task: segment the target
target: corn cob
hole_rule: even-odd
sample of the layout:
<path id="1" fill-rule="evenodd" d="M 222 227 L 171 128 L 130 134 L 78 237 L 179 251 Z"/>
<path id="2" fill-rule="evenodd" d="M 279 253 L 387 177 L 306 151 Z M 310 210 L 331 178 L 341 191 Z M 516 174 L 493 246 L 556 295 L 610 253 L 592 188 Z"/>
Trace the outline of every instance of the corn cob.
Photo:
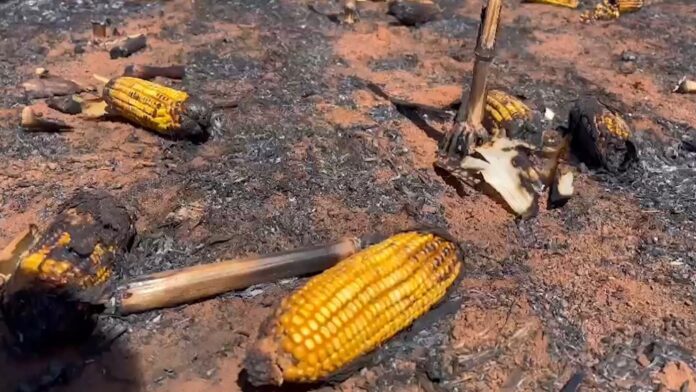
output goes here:
<path id="1" fill-rule="evenodd" d="M 523 3 L 527 3 L 544 4 L 557 6 L 575 9 L 579 6 L 579 0 L 523 0 Z"/>
<path id="2" fill-rule="evenodd" d="M 631 129 L 618 111 L 612 109 L 593 98 L 585 98 L 577 102 L 570 112 L 568 130 L 572 137 L 571 147 L 576 155 L 590 167 L 597 168 L 602 167 L 613 171 L 625 167 L 637 158 L 636 148 L 631 139 L 632 135 Z"/>
<path id="3" fill-rule="evenodd" d="M 250 381 L 255 385 L 271 384 L 280 385 L 284 382 L 312 382 L 327 378 L 350 363 L 375 349 L 414 321 L 442 299 L 459 274 L 461 265 L 455 244 L 429 232 L 412 231 L 397 234 L 346 259 L 312 279 L 303 287 L 284 300 L 261 329 L 258 340 L 248 353 L 245 363 Z"/>
<path id="4" fill-rule="evenodd" d="M 98 193 L 79 193 L 62 206 L 58 215 L 20 256 L 16 269 L 4 286 L 0 306 L 5 321 L 11 332 L 18 338 L 19 342 L 33 349 L 82 337 L 92 330 L 91 303 L 99 299 L 112 281 L 115 260 L 122 255 L 134 234 L 132 220 L 127 211 L 108 194 Z"/>
<path id="5" fill-rule="evenodd" d="M 619 18 L 621 14 L 634 12 L 642 8 L 644 1 L 642 0 L 603 0 L 602 3 L 597 4 L 594 10 L 584 12 L 581 16 L 581 20 L 586 22 L 598 20 L 610 20 Z"/>
<path id="6" fill-rule="evenodd" d="M 535 132 L 538 128 L 535 124 L 535 117 L 533 112 L 526 104 L 516 97 L 501 90 L 492 89 L 487 92 L 483 122 L 483 126 L 491 133 L 500 135 L 504 130 L 504 135 L 511 138 L 528 139 L 526 133 L 536 134 L 532 136 L 539 136 L 540 132 Z"/>
<path id="7" fill-rule="evenodd" d="M 123 76 L 109 80 L 106 84 L 103 91 L 103 97 L 108 106 L 108 110 L 127 119 L 136 124 L 152 131 L 175 138 L 181 138 L 200 139 L 208 136 L 208 128 L 212 126 L 220 126 L 220 117 L 212 114 L 212 108 L 200 99 L 185 92 L 171 88 L 149 81 L 133 77 Z"/>

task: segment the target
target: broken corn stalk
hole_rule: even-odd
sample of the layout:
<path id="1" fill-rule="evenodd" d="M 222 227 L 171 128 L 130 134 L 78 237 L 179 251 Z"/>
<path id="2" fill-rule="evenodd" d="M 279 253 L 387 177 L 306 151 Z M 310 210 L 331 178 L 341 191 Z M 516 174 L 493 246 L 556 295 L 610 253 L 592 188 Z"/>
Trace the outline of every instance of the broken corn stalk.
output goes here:
<path id="1" fill-rule="evenodd" d="M 397 234 L 346 259 L 312 279 L 303 287 L 284 300 L 276 311 L 261 328 L 258 341 L 250 349 L 245 362 L 250 382 L 255 385 L 280 385 L 286 382 L 315 382 L 326 378 L 380 346 L 425 313 L 441 300 L 459 275 L 461 265 L 456 244 L 430 232 L 412 231 Z"/>
<path id="2" fill-rule="evenodd" d="M 573 9 L 577 8 L 579 4 L 579 0 L 524 0 L 523 3 L 545 4 L 550 5 L 559 6 Z"/>
<path id="3" fill-rule="evenodd" d="M 185 92 L 168 87 L 146 80 L 133 77 L 123 76 L 106 81 L 102 96 L 108 107 L 109 111 L 121 116 L 140 126 L 164 135 L 186 138 L 197 138 L 205 135 L 208 127 L 213 121 L 211 107 L 199 99 Z"/>

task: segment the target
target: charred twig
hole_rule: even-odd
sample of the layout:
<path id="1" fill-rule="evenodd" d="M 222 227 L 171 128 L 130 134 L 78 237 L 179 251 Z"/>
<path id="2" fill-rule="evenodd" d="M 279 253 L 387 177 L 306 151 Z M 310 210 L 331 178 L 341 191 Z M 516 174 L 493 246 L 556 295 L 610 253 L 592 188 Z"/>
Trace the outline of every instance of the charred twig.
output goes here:
<path id="1" fill-rule="evenodd" d="M 393 16 L 402 24 L 408 26 L 419 26 L 439 18 L 442 11 L 440 7 L 436 3 L 431 0 L 395 0 L 389 3 L 389 14 Z"/>
<path id="2" fill-rule="evenodd" d="M 21 117 L 21 127 L 28 131 L 58 132 L 68 131 L 73 129 L 73 127 L 61 121 L 49 119 L 45 119 L 41 116 L 35 113 L 31 107 L 25 107 L 22 112 Z"/>
<path id="3" fill-rule="evenodd" d="M 47 102 L 48 107 L 63 113 L 73 115 L 78 114 L 82 112 L 82 105 L 72 96 L 66 96 L 64 97 L 57 97 L 49 99 Z"/>
<path id="4" fill-rule="evenodd" d="M 63 96 L 76 94 L 88 90 L 72 81 L 53 76 L 49 76 L 29 80 L 23 83 L 22 86 L 27 94 L 28 98 L 32 99 L 49 98 L 55 96 Z"/>
<path id="5" fill-rule="evenodd" d="M 184 79 L 186 70 L 184 65 L 176 65 L 165 67 L 160 67 L 144 65 L 135 65 L 130 65 L 126 67 L 123 73 L 124 76 L 130 76 L 148 80 L 158 77 L 163 77 L 171 79 Z"/>
<path id="6" fill-rule="evenodd" d="M 110 55 L 111 59 L 114 59 L 122 57 L 128 57 L 134 53 L 146 47 L 146 38 L 144 34 L 140 34 L 138 35 L 130 36 L 117 43 L 115 46 L 110 49 Z"/>
<path id="7" fill-rule="evenodd" d="M 688 79 L 684 76 L 679 82 L 677 86 L 673 89 L 673 92 L 677 93 L 686 94 L 691 94 L 696 93 L 696 82 Z"/>

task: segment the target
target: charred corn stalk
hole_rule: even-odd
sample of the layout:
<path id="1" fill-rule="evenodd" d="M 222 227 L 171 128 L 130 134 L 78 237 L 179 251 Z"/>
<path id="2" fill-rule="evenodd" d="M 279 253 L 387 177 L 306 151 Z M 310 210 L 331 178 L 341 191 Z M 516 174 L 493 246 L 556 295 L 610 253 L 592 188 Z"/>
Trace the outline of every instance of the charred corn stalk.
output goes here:
<path id="1" fill-rule="evenodd" d="M 150 81 L 133 77 L 123 76 L 109 80 L 106 84 L 103 91 L 103 98 L 107 104 L 109 111 L 125 118 L 138 125 L 155 132 L 175 138 L 181 138 L 198 139 L 207 137 L 211 127 L 220 127 L 222 118 L 217 114 L 213 114 L 212 107 L 198 98 L 186 92 L 167 87 Z"/>
<path id="2" fill-rule="evenodd" d="M 426 312 L 442 299 L 459 274 L 461 266 L 458 251 L 455 244 L 433 233 L 414 231 L 397 234 L 346 259 L 312 279 L 303 287 L 284 300 L 261 329 L 259 339 L 249 352 L 245 362 L 250 381 L 255 385 L 271 384 L 280 385 L 286 382 L 314 382 L 325 378 L 380 346 Z"/>
<path id="3" fill-rule="evenodd" d="M 579 6 L 579 0 L 523 0 L 523 3 L 527 3 L 544 4 L 557 6 L 575 9 Z"/>
<path id="4" fill-rule="evenodd" d="M 85 192 L 76 195 L 67 202 L 53 221 L 35 238 L 30 246 L 19 256 L 16 269 L 4 286 L 0 306 L 5 323 L 20 343 L 34 349 L 56 344 L 62 344 L 88 335 L 92 327 L 92 303 L 97 300 L 112 281 L 115 261 L 122 256 L 134 233 L 131 217 L 109 194 Z"/>

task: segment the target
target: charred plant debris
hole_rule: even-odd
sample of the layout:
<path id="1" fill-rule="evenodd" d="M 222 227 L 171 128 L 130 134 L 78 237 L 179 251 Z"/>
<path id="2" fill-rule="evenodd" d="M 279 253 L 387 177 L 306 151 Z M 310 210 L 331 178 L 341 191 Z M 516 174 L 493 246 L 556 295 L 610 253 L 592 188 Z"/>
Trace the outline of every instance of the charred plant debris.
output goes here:
<path id="1" fill-rule="evenodd" d="M 34 350 L 41 350 L 56 345 L 62 345 L 79 341 L 90 334 L 94 326 L 95 303 L 114 283 L 116 266 L 129 248 L 135 234 L 132 217 L 128 210 L 109 194 L 101 192 L 79 192 L 60 207 L 57 215 L 31 243 L 18 257 L 17 265 L 11 276 L 3 286 L 0 307 L 5 322 L 19 344 Z"/>

